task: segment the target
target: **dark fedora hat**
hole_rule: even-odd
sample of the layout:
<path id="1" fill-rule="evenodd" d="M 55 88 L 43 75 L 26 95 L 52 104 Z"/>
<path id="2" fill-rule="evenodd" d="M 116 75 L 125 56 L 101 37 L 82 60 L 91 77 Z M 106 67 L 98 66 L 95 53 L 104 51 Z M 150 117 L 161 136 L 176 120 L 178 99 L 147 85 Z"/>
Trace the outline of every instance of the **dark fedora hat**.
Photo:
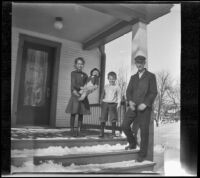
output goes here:
<path id="1" fill-rule="evenodd" d="M 135 57 L 135 61 L 145 61 L 146 59 L 144 56 L 140 55 L 139 55 Z"/>

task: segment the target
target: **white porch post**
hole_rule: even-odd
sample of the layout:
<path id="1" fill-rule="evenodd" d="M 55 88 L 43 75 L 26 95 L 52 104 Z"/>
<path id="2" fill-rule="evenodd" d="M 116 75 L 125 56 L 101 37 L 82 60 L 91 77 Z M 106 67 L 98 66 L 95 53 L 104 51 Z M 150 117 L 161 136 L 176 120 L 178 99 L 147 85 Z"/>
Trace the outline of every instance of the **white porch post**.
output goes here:
<path id="1" fill-rule="evenodd" d="M 137 71 L 137 69 L 135 65 L 135 60 L 134 60 L 137 55 L 144 55 L 146 58 L 146 64 L 145 66 L 148 70 L 148 63 L 147 46 L 147 24 L 140 22 L 139 22 L 132 26 L 132 49 L 131 66 L 131 73 L 132 75 L 136 73 Z M 153 161 L 153 157 L 154 139 L 154 122 L 152 117 L 149 128 L 149 139 L 148 152 L 147 159 L 151 161 Z M 140 134 L 140 132 L 137 133 Z M 137 136 L 140 137 L 140 135 Z M 137 129 L 136 127 L 135 129 Z"/>
<path id="2" fill-rule="evenodd" d="M 145 65 L 146 69 L 148 65 L 147 66 L 148 61 L 147 54 L 147 25 L 145 23 L 139 22 L 134 25 L 133 24 L 132 31 L 132 47 L 131 64 L 131 73 L 134 74 L 137 72 L 136 65 L 135 67 L 135 62 L 134 60 L 137 55 L 143 55 L 147 58 L 146 63 L 146 67 Z"/>

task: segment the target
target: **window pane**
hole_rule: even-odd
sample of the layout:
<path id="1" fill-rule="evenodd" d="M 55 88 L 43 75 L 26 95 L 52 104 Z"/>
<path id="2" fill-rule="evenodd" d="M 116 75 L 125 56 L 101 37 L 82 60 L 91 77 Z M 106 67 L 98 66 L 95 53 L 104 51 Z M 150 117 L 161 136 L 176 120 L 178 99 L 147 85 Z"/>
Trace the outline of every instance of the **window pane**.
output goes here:
<path id="1" fill-rule="evenodd" d="M 45 104 L 46 94 L 47 71 L 48 64 L 47 62 L 48 57 L 48 53 L 46 52 L 32 49 L 28 49 L 27 54 L 26 64 L 25 75 L 25 80 L 24 85 L 25 89 L 24 98 L 24 105 L 33 106 L 42 106 Z"/>

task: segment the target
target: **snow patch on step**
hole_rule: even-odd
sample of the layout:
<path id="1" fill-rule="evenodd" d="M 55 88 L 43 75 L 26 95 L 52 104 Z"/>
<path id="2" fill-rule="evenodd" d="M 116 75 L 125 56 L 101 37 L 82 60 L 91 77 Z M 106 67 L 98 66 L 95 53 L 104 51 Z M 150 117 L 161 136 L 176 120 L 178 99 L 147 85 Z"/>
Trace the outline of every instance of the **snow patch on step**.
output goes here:
<path id="1" fill-rule="evenodd" d="M 105 144 L 103 145 L 86 146 L 76 147 L 70 147 L 53 146 L 53 147 L 51 146 L 47 148 L 41 149 L 26 149 L 20 150 L 14 149 L 16 150 L 11 150 L 11 157 L 29 157 L 34 155 L 35 156 L 54 156 L 52 155 L 59 156 L 75 154 L 86 154 L 101 153 L 112 152 L 117 151 L 124 150 L 125 146 L 128 146 L 126 145 L 119 144 L 113 145 Z M 136 150 L 139 150 L 138 146 Z"/>

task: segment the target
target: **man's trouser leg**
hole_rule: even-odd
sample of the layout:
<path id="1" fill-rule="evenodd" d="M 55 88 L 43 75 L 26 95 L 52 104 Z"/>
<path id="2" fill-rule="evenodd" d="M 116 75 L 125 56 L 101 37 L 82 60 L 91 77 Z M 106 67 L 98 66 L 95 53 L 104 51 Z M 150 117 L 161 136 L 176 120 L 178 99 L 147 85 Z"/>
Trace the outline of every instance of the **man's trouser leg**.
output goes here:
<path id="1" fill-rule="evenodd" d="M 125 114 L 125 117 L 122 123 L 122 129 L 125 134 L 127 138 L 127 140 L 129 144 L 129 145 L 134 146 L 136 146 L 136 141 L 134 136 L 133 135 L 132 130 L 131 132 L 131 127 L 130 127 L 134 120 L 135 120 L 135 116 L 132 110 L 130 109 L 129 108 Z"/>
<path id="2" fill-rule="evenodd" d="M 146 109 L 144 112 L 138 113 L 139 119 L 139 125 L 141 136 L 141 140 L 140 147 L 139 156 L 142 157 L 146 157 L 147 155 L 149 140 L 149 129 L 150 119 L 151 113 L 150 109 Z"/>

